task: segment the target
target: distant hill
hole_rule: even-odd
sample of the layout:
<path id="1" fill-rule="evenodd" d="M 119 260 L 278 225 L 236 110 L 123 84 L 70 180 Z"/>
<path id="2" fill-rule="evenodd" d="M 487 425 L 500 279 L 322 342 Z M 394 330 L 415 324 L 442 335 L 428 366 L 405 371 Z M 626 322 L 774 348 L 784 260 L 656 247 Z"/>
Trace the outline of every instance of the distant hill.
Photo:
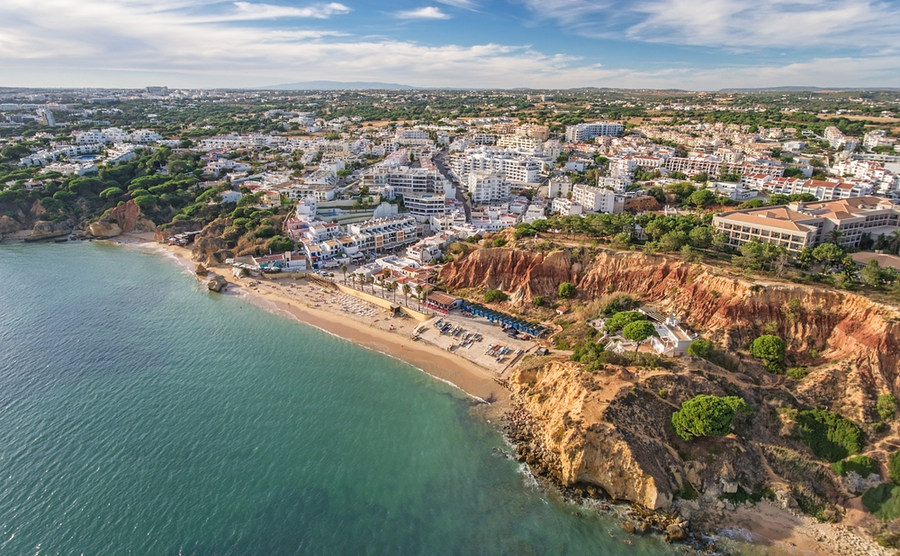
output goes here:
<path id="1" fill-rule="evenodd" d="M 855 88 L 841 87 L 822 87 L 800 86 L 783 86 L 781 87 L 745 88 L 732 88 L 720 89 L 719 92 L 749 93 L 758 92 L 829 92 L 852 91 L 896 91 L 900 89 L 889 87 L 859 87 Z"/>
<path id="2" fill-rule="evenodd" d="M 261 89 L 270 90 L 361 90 L 365 89 L 386 90 L 414 90 L 418 88 L 412 86 L 400 84 L 376 82 L 348 82 L 326 81 L 311 81 L 307 82 L 301 82 L 291 83 L 261 87 Z"/>

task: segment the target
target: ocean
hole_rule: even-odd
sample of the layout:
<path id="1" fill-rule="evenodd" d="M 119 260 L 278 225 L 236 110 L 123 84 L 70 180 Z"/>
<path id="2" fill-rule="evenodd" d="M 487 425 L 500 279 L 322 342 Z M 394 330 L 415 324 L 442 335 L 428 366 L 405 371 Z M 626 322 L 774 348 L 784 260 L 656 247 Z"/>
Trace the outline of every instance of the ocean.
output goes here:
<path id="1" fill-rule="evenodd" d="M 658 537 L 629 537 L 614 516 L 566 503 L 539 487 L 508 454 L 513 453 L 493 424 L 472 413 L 473 399 L 405 363 L 352 344 L 253 304 L 244 296 L 211 294 L 182 266 L 158 251 L 99 242 L 0 245 L 0 554 L 23 555 L 488 555 L 681 555 L 681 547 L 667 545 Z"/>

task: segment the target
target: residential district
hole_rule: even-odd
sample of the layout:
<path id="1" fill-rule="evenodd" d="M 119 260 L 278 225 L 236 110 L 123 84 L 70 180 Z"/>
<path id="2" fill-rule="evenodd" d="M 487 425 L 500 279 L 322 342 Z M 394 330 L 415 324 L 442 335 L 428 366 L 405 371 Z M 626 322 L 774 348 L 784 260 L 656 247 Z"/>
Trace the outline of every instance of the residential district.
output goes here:
<path id="1" fill-rule="evenodd" d="M 632 501 L 624 529 L 630 534 L 659 530 L 669 540 L 706 540 L 726 524 L 743 527 L 763 510 L 765 534 L 822 554 L 886 554 L 878 545 L 900 548 L 900 465 L 898 405 L 900 262 L 900 100 L 896 91 L 636 91 L 605 89 L 521 91 L 361 90 L 315 91 L 186 90 L 155 86 L 139 90 L 0 89 L 0 237 L 6 241 L 105 239 L 142 233 L 199 263 L 196 273 L 223 273 L 251 293 L 337 330 L 379 334 L 376 343 L 399 357 L 430 349 L 435 373 L 485 401 L 507 396 L 503 423 L 517 460 L 574 495 Z M 449 351 L 476 364 L 470 382 Z M 207 279 L 211 290 L 229 286 L 223 274 Z"/>

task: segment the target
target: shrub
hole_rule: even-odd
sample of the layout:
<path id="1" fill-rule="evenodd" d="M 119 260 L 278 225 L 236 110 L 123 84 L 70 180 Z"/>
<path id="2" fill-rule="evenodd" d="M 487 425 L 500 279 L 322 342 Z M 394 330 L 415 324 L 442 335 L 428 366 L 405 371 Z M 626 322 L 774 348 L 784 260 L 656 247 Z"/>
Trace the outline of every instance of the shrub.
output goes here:
<path id="1" fill-rule="evenodd" d="M 722 397 L 707 395 L 699 395 L 683 403 L 681 409 L 673 414 L 671 421 L 677 435 L 684 440 L 689 441 L 696 437 L 711 436 L 724 436 L 730 433 L 737 412 L 746 413 L 751 413 L 752 409 L 742 398 L 734 396 Z"/>
<path id="2" fill-rule="evenodd" d="M 505 301 L 509 298 L 505 293 L 501 291 L 496 289 L 492 289 L 485 292 L 484 297 L 484 301 L 487 303 L 501 302 Z"/>
<path id="3" fill-rule="evenodd" d="M 841 476 L 845 476 L 852 471 L 865 478 L 872 474 L 878 474 L 878 466 L 872 459 L 866 456 L 856 456 L 844 460 L 833 463 L 832 467 L 837 474 Z"/>
<path id="4" fill-rule="evenodd" d="M 623 295 L 616 298 L 606 305 L 603 310 L 603 315 L 612 315 L 619 312 L 630 311 L 638 305 L 636 300 L 627 295 Z M 608 284 L 608 292 L 614 291 L 612 289 L 612 284 Z"/>
<path id="5" fill-rule="evenodd" d="M 808 372 L 806 367 L 794 367 L 787 370 L 785 374 L 790 378 L 797 380 L 801 380 L 807 376 Z"/>
<path id="6" fill-rule="evenodd" d="M 612 333 L 622 329 L 629 324 L 633 322 L 646 320 L 646 316 L 642 313 L 635 311 L 625 311 L 623 312 L 618 312 L 607 320 L 604 325 L 606 332 Z"/>
<path id="7" fill-rule="evenodd" d="M 564 282 L 559 285 L 558 292 L 558 296 L 563 299 L 573 298 L 577 293 L 576 287 L 572 284 L 568 282 Z"/>
<path id="8" fill-rule="evenodd" d="M 135 198 L 134 199 L 135 204 L 143 210 L 147 210 L 152 208 L 156 205 L 157 201 L 157 196 L 146 194 L 148 195 L 142 195 Z"/>
<path id="9" fill-rule="evenodd" d="M 787 346 L 786 342 L 779 337 L 767 334 L 759 337 L 752 342 L 750 349 L 751 354 L 764 362 L 766 369 L 773 373 L 777 373 L 781 372 Z"/>
<path id="10" fill-rule="evenodd" d="M 870 489 L 863 494 L 862 499 L 863 505 L 875 516 L 884 521 L 890 521 L 900 516 L 900 486 L 890 483 L 884 483 L 876 487 Z"/>
<path id="11" fill-rule="evenodd" d="M 863 445 L 863 434 L 859 427 L 851 421 L 836 414 L 820 409 L 800 411 L 797 416 L 797 421 L 800 425 L 801 439 L 813 452 L 819 458 L 829 462 L 834 462 L 844 459 L 851 455 L 859 453 Z"/>
<path id="12" fill-rule="evenodd" d="M 271 238 L 276 235 L 276 231 L 274 227 L 269 225 L 261 226 L 255 230 L 254 234 L 256 238 Z"/>
<path id="13" fill-rule="evenodd" d="M 682 499 L 691 501 L 696 499 L 700 496 L 690 482 L 684 481 L 683 485 L 679 490 L 674 493 L 674 497 L 678 499 Z"/>
<path id="14" fill-rule="evenodd" d="M 900 451 L 891 454 L 888 458 L 888 474 L 890 479 L 896 483 L 900 484 Z"/>
<path id="15" fill-rule="evenodd" d="M 878 397 L 876 405 L 876 409 L 882 421 L 887 421 L 892 419 L 895 417 L 897 408 L 898 401 L 897 397 L 892 394 L 883 394 Z"/>
<path id="16" fill-rule="evenodd" d="M 266 249 L 274 253 L 289 251 L 293 251 L 295 247 L 294 241 L 287 237 L 278 235 L 270 239 L 266 244 Z"/>
<path id="17" fill-rule="evenodd" d="M 713 343 L 709 340 L 701 338 L 693 341 L 687 348 L 687 353 L 704 359 L 708 359 L 713 350 Z"/>
<path id="18" fill-rule="evenodd" d="M 533 296 L 532 301 L 533 305 L 537 306 L 541 306 L 544 304 L 544 300 L 542 296 Z"/>

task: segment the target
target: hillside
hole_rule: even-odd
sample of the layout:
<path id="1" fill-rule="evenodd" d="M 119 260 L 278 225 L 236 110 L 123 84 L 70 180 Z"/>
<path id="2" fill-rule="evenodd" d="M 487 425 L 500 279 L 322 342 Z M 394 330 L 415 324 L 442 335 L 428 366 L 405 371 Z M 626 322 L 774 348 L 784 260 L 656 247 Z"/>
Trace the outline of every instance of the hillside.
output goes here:
<path id="1" fill-rule="evenodd" d="M 675 509 L 698 522 L 715 523 L 717 513 L 750 495 L 773 498 L 786 507 L 796 506 L 822 520 L 839 521 L 847 516 L 849 508 L 859 507 L 859 484 L 837 475 L 829 464 L 810 449 L 800 422 L 805 410 L 822 409 L 853 421 L 866 439 L 860 452 L 875 461 L 882 477 L 887 478 L 887 460 L 900 444 L 900 427 L 894 418 L 882 423 L 877 408 L 879 395 L 900 392 L 899 311 L 852 293 L 731 277 L 715 267 L 636 253 L 581 249 L 540 252 L 499 248 L 474 250 L 443 267 L 439 278 L 449 290 L 469 292 L 498 288 L 510 295 L 510 302 L 499 309 L 535 318 L 532 298 L 554 299 L 560 282 L 575 283 L 580 300 L 564 302 L 585 312 L 594 300 L 627 294 L 665 314 L 675 314 L 696 331 L 717 344 L 725 368 L 693 356 L 647 364 L 616 360 L 590 369 L 561 355 L 529 359 L 511 374 L 508 384 L 515 402 L 509 432 L 519 445 L 519 457 L 563 485 L 600 487 L 610 498 L 634 502 L 651 509 Z M 752 415 L 738 415 L 731 435 L 683 441 L 675 434 L 670 419 L 685 401 L 700 395 L 742 397 L 753 409 Z M 805 367 L 806 376 L 798 380 L 770 372 L 746 352 L 748 344 L 763 334 L 774 334 L 787 341 L 786 367 Z M 561 331 L 583 324 L 570 317 L 557 317 Z M 870 516 L 864 521 L 875 534 L 887 527 Z M 695 492 L 702 504 L 690 501 Z"/>

